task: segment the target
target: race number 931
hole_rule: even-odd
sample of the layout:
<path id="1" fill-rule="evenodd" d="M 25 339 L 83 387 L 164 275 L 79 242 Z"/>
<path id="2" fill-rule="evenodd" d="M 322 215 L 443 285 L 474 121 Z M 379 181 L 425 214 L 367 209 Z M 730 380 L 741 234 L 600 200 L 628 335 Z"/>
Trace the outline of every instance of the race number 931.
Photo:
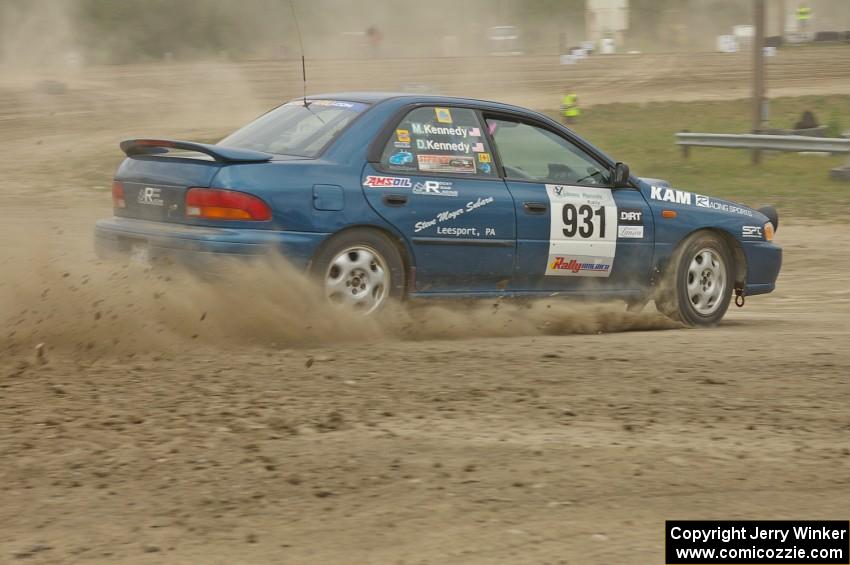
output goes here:
<path id="1" fill-rule="evenodd" d="M 564 226 L 562 229 L 564 237 L 572 238 L 577 235 L 582 238 L 586 239 L 596 237 L 601 239 L 605 239 L 606 227 L 606 223 L 605 206 L 594 207 L 588 204 L 577 205 L 570 203 L 565 203 L 562 209 L 562 219 Z"/>

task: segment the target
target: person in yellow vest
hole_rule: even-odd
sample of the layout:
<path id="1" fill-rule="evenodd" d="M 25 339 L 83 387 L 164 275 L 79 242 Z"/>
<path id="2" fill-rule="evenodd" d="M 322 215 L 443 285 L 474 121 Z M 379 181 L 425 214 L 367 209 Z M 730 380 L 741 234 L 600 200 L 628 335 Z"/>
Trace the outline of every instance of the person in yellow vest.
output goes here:
<path id="1" fill-rule="evenodd" d="M 576 123 L 581 113 L 578 104 L 578 96 L 574 93 L 568 93 L 562 97 L 561 109 L 564 121 L 568 125 Z"/>
<path id="2" fill-rule="evenodd" d="M 798 27 L 798 31 L 808 31 L 808 30 L 812 16 L 812 11 L 810 7 L 805 3 L 801 3 L 798 8 L 796 14 Z"/>

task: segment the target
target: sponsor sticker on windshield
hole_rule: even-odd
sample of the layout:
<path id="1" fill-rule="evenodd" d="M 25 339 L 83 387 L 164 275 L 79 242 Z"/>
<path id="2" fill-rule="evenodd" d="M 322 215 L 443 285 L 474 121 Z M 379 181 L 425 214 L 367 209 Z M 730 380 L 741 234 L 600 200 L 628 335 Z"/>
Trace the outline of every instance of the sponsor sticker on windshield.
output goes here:
<path id="1" fill-rule="evenodd" d="M 406 151 L 400 151 L 390 157 L 390 163 L 393 164 L 397 164 L 397 165 L 410 163 L 413 161 L 413 157 L 411 153 Z"/>
<path id="2" fill-rule="evenodd" d="M 447 108 L 440 108 L 435 108 L 435 113 L 437 121 L 441 123 L 446 123 L 451 124 L 453 122 L 450 110 Z"/>
<path id="3" fill-rule="evenodd" d="M 308 99 L 307 104 L 309 108 L 336 108 L 353 110 L 359 112 L 367 108 L 369 105 L 364 103 L 335 100 L 312 100 Z M 289 104 L 304 106 L 304 100 L 296 100 L 288 103 Z"/>
<path id="4" fill-rule="evenodd" d="M 476 167 L 474 158 L 470 156 L 442 155 L 425 154 L 417 156 L 420 171 L 455 173 L 465 173 L 472 174 L 476 173 Z"/>
<path id="5" fill-rule="evenodd" d="M 477 131 L 477 128 L 472 128 L 465 126 L 438 126 L 431 124 L 423 124 L 416 122 L 410 123 L 413 134 L 428 136 L 443 136 L 467 138 L 476 136 L 471 133 L 473 130 Z"/>

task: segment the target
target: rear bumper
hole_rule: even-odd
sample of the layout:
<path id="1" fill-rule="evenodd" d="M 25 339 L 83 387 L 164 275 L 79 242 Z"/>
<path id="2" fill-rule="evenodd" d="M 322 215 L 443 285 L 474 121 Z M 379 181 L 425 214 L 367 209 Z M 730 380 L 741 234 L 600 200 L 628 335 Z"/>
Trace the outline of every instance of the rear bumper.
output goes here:
<path id="1" fill-rule="evenodd" d="M 748 242 L 742 246 L 747 262 L 747 283 L 745 289 L 745 295 L 755 295 L 768 293 L 773 291 L 782 265 L 782 249 L 770 242 Z"/>
<path id="2" fill-rule="evenodd" d="M 151 262 L 166 262 L 201 270 L 213 270 L 226 258 L 248 259 L 266 257 L 276 254 L 281 255 L 298 268 L 306 269 L 312 256 L 321 244 L 330 234 L 320 233 L 275 231 L 271 230 L 208 228 L 115 217 L 97 221 L 95 228 L 95 251 L 100 258 L 129 258 L 137 249 L 143 249 Z"/>

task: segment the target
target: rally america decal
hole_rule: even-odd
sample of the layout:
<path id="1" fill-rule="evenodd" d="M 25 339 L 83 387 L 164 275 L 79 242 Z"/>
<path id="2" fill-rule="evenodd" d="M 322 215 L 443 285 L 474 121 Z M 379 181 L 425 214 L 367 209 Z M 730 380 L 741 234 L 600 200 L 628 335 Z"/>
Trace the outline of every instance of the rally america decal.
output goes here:
<path id="1" fill-rule="evenodd" d="M 618 227 L 618 214 L 617 207 L 610 189 L 556 185 L 546 185 L 550 206 L 550 236 L 546 276 L 610 277 L 615 258 Z"/>

